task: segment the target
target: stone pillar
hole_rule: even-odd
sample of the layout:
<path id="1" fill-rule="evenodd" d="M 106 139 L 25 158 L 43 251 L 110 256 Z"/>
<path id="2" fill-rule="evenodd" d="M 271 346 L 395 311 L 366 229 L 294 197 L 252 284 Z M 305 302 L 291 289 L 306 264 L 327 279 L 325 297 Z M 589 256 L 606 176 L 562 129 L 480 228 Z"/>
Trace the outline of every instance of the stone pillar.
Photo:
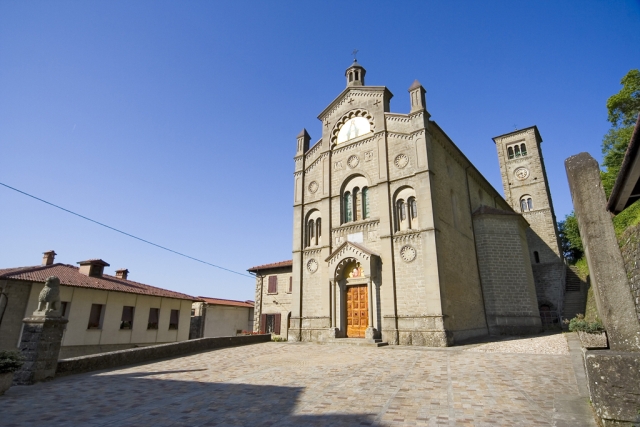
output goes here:
<path id="1" fill-rule="evenodd" d="M 602 319 L 606 329 L 610 350 L 584 350 L 584 361 L 590 396 L 595 411 L 605 427 L 640 426 L 639 400 L 640 392 L 640 324 L 637 318 L 632 294 L 629 286 L 623 261 L 609 212 L 606 211 L 606 200 L 600 177 L 599 164 L 587 153 L 581 153 L 564 160 L 576 217 L 584 247 L 599 315 Z"/>
<path id="2" fill-rule="evenodd" d="M 630 290 L 623 261 L 609 212 L 606 209 L 606 200 L 600 177 L 599 164 L 587 153 L 581 153 L 565 160 L 565 166 L 580 234 L 583 242 L 598 311 L 607 331 L 610 348 L 617 351 L 635 352 L 640 351 L 640 324 L 636 316 L 635 307 Z"/>
<path id="3" fill-rule="evenodd" d="M 52 276 L 47 279 L 44 287 L 39 296 L 38 308 L 31 317 L 23 318 L 23 330 L 19 348 L 25 358 L 25 362 L 21 369 L 14 374 L 14 385 L 28 385 L 54 377 L 56 370 L 64 329 L 68 320 L 61 317 L 60 309 L 59 286 L 60 282 L 57 277 Z"/>

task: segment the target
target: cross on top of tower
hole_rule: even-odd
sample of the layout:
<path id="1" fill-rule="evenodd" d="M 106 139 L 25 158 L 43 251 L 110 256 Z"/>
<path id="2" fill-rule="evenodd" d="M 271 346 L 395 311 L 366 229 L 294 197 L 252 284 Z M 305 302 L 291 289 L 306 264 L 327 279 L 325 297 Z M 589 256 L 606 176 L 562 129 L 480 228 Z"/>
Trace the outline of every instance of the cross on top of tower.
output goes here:
<path id="1" fill-rule="evenodd" d="M 357 62 L 357 57 L 356 57 L 358 52 L 360 52 L 356 49 L 354 49 L 351 54 L 352 54 L 354 58 L 354 62 Z"/>

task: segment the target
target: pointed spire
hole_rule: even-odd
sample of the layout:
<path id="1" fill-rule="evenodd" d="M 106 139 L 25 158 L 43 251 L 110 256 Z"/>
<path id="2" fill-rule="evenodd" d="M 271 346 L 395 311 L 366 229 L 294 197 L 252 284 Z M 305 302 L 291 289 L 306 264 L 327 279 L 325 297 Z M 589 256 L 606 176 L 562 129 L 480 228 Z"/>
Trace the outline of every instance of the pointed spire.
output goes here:
<path id="1" fill-rule="evenodd" d="M 345 75 L 347 80 L 347 87 L 354 86 L 364 86 L 365 82 L 364 78 L 367 71 L 358 63 L 355 58 L 354 61 L 350 67 L 345 71 Z"/>

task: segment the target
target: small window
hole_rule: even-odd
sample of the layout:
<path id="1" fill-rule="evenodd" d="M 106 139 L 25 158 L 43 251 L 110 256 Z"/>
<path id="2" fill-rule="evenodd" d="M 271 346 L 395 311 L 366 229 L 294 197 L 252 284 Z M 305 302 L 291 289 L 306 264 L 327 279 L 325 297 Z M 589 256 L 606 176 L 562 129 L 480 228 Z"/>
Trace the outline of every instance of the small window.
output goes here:
<path id="1" fill-rule="evenodd" d="M 515 157 L 520 157 L 521 155 L 520 149 L 518 145 L 515 145 L 514 147 Z"/>
<path id="2" fill-rule="evenodd" d="M 321 218 L 318 218 L 316 221 L 316 232 L 315 236 L 316 236 L 315 244 L 317 245 L 322 242 L 320 241 L 321 233 Z"/>
<path id="3" fill-rule="evenodd" d="M 534 251 L 534 255 L 535 263 L 540 263 L 540 260 L 538 251 Z"/>
<path id="4" fill-rule="evenodd" d="M 260 329 L 261 333 L 272 333 L 278 335 L 280 334 L 281 318 L 281 314 L 261 314 L 261 320 Z"/>
<path id="5" fill-rule="evenodd" d="M 268 283 L 268 294 L 276 294 L 277 292 L 277 276 L 269 276 Z"/>
<path id="6" fill-rule="evenodd" d="M 522 156 L 526 156 L 527 154 L 526 144 L 522 143 L 520 146 L 521 154 Z"/>
<path id="7" fill-rule="evenodd" d="M 527 201 L 528 210 L 531 211 L 533 210 L 533 203 L 531 198 L 528 198 Z"/>
<path id="8" fill-rule="evenodd" d="M 512 147 L 508 147 L 508 157 L 509 159 L 513 159 L 514 157 L 514 151 Z"/>
<path id="9" fill-rule="evenodd" d="M 398 200 L 397 204 L 398 216 L 399 220 L 402 221 L 406 220 L 406 207 L 404 201 L 405 200 Z"/>
<path id="10" fill-rule="evenodd" d="M 525 199 L 521 199 L 520 203 L 521 211 L 523 212 L 527 211 L 527 206 L 526 201 Z"/>
<path id="11" fill-rule="evenodd" d="M 158 329 L 159 317 L 159 308 L 150 308 L 148 321 L 148 325 L 147 329 Z"/>
<path id="12" fill-rule="evenodd" d="M 417 205 L 416 200 L 414 197 L 410 197 L 412 198 L 409 198 L 409 205 L 410 215 L 412 219 L 418 218 L 417 217 L 418 213 L 417 212 Z"/>
<path id="13" fill-rule="evenodd" d="M 90 314 L 88 325 L 87 329 L 101 329 L 101 322 L 103 306 L 102 304 L 92 304 Z"/>
<path id="14" fill-rule="evenodd" d="M 124 306 L 123 309 L 121 319 L 120 329 L 123 330 L 128 330 L 132 329 L 134 311 L 134 307 L 130 306 Z"/>
<path id="15" fill-rule="evenodd" d="M 362 211 L 363 219 L 365 219 L 369 218 L 369 202 L 368 191 L 368 187 L 364 187 L 362 190 Z"/>
<path id="16" fill-rule="evenodd" d="M 351 193 L 347 191 L 344 195 L 343 210 L 344 208 L 344 222 L 350 222 L 353 220 L 352 211 L 352 202 Z"/>
<path id="17" fill-rule="evenodd" d="M 292 277 L 290 277 L 289 280 L 289 291 L 287 292 L 292 293 Z"/>
<path id="18" fill-rule="evenodd" d="M 69 313 L 69 307 L 70 303 L 66 301 L 62 301 L 61 304 L 60 311 L 61 313 L 61 317 L 68 319 Z"/>
<path id="19" fill-rule="evenodd" d="M 169 331 L 170 330 L 176 330 L 178 329 L 179 319 L 179 310 L 176 310 L 172 309 L 170 313 Z"/>

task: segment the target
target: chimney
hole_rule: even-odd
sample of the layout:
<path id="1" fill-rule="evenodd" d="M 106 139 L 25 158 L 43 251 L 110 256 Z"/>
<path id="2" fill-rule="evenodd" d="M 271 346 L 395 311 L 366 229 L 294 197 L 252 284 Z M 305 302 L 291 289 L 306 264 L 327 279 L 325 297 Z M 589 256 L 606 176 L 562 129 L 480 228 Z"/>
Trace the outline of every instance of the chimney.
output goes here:
<path id="1" fill-rule="evenodd" d="M 120 279 L 127 280 L 129 270 L 125 268 L 124 269 L 120 269 L 116 270 L 116 278 Z"/>
<path id="2" fill-rule="evenodd" d="M 51 250 L 43 253 L 42 265 L 44 266 L 53 265 L 56 254 L 55 251 Z"/>
<path id="3" fill-rule="evenodd" d="M 92 277 L 102 277 L 104 268 L 105 266 L 109 266 L 111 265 L 100 259 L 91 259 L 84 261 L 78 262 L 79 266 L 80 264 L 79 271 L 80 273 Z"/>

